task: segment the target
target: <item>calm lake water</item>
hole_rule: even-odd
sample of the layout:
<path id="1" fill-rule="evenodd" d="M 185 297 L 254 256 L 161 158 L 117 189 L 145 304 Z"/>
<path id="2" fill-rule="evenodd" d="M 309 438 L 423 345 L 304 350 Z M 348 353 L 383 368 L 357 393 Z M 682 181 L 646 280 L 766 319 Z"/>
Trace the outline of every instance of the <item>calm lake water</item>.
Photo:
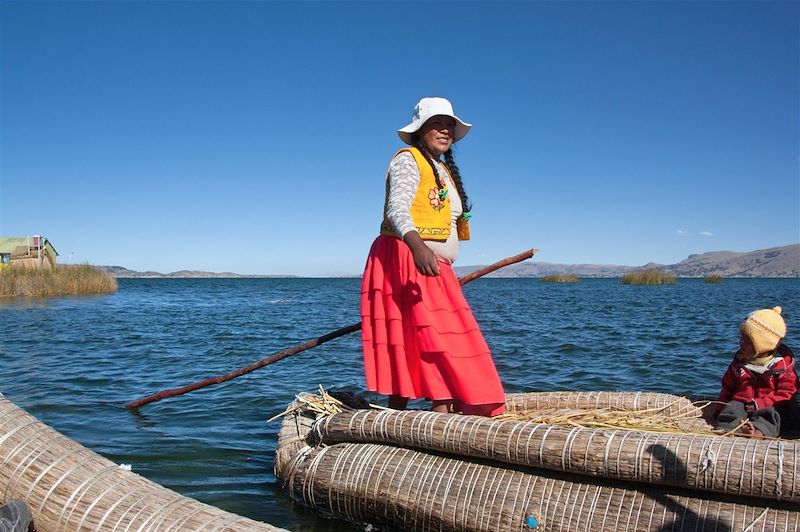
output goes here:
<path id="1" fill-rule="evenodd" d="M 364 385 L 358 334 L 352 334 L 229 382 L 144 406 L 137 415 L 125 410 L 123 404 L 159 390 L 176 387 L 231 371 L 291 346 L 358 321 L 359 279 L 120 279 L 118 293 L 106 296 L 0 302 L 0 393 L 61 432 L 118 463 L 131 464 L 134 471 L 179 492 L 227 510 L 293 530 L 355 530 L 340 522 L 325 520 L 288 499 L 272 471 L 279 421 L 268 424 L 265 420 L 282 411 L 298 392 L 316 389 L 318 385 L 359 392 Z M 787 343 L 796 349 L 800 342 L 800 279 L 726 279 L 717 285 L 682 278 L 673 286 L 627 286 L 614 279 L 587 280 L 569 285 L 542 283 L 535 279 L 487 278 L 465 286 L 465 291 L 491 348 L 507 392 L 567 390 L 638 390 L 714 394 L 738 340 L 738 322 L 752 309 L 782 305 L 788 328 Z"/>

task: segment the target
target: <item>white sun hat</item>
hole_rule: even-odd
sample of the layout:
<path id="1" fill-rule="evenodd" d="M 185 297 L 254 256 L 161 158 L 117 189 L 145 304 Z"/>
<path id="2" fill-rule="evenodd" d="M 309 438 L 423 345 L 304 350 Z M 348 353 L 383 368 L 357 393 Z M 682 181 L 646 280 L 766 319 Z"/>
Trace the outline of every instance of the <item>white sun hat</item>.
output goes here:
<path id="1" fill-rule="evenodd" d="M 451 103 L 447 99 L 439 97 L 427 97 L 421 99 L 414 108 L 412 122 L 408 125 L 398 130 L 398 135 L 404 143 L 409 145 L 413 144 L 412 134 L 418 131 L 425 123 L 429 119 L 434 116 L 441 115 L 448 116 L 454 118 L 456 122 L 455 131 L 453 132 L 454 142 L 458 141 L 466 135 L 473 125 L 464 122 L 454 114 Z"/>

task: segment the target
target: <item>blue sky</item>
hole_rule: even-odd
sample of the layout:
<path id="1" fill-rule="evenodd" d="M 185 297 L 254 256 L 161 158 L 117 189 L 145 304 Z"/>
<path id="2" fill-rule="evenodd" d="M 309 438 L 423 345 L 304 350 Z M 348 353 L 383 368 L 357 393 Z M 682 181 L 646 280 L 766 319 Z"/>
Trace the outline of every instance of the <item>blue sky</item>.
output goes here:
<path id="1" fill-rule="evenodd" d="M 410 121 L 412 107 L 421 96 L 446 96 L 474 130 L 455 147 L 457 160 L 473 205 L 473 240 L 463 244 L 458 265 L 484 264 L 537 246 L 539 261 L 631 265 L 678 262 L 690 254 L 718 250 L 747 251 L 800 242 L 799 116 L 800 6 L 797 2 L 240 2 L 3 2 L 2 7 L 2 152 L 0 186 L 0 236 L 45 235 L 56 245 L 61 260 L 166 272 L 189 269 L 257 274 L 335 275 L 360 273 L 382 215 L 385 170 L 392 153 L 401 146 L 395 131 Z"/>

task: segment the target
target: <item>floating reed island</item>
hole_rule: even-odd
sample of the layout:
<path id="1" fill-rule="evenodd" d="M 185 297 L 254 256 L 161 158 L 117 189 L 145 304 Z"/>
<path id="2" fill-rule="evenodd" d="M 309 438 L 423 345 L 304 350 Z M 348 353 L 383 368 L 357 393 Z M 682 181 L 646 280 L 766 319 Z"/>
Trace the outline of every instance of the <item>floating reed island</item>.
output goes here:
<path id="1" fill-rule="evenodd" d="M 507 413 L 497 419 L 420 411 L 395 411 L 382 408 L 354 408 L 324 393 L 300 395 L 283 414 L 274 469 L 292 498 L 327 515 L 366 525 L 385 526 L 392 529 L 492 531 L 501 530 L 603 531 L 684 530 L 797 530 L 800 526 L 800 449 L 797 442 L 785 440 L 761 440 L 717 434 L 703 421 L 701 406 L 674 395 L 638 392 L 564 392 L 507 395 Z"/>
<path id="2" fill-rule="evenodd" d="M 677 276 L 655 269 L 647 269 L 627 273 L 623 275 L 621 279 L 623 284 L 642 285 L 652 285 L 675 284 L 677 280 Z"/>
<path id="3" fill-rule="evenodd" d="M 554 274 L 552 275 L 547 275 L 540 277 L 540 282 L 555 283 L 577 283 L 581 280 L 579 276 L 571 274 Z"/>
<path id="4" fill-rule="evenodd" d="M 42 269 L 30 267 L 7 267 L 0 268 L 0 297 L 44 297 L 74 295 L 90 295 L 112 293 L 117 290 L 117 283 L 113 276 L 101 269 L 87 264 L 80 265 L 57 265 L 50 269 Z"/>
<path id="5" fill-rule="evenodd" d="M 283 530 L 214 507 L 181 495 L 157 484 L 95 453 L 44 424 L 0 395 L 0 504 L 16 498 L 24 501 L 31 511 L 34 527 L 39 532 L 108 531 L 225 531 L 230 532 Z"/>

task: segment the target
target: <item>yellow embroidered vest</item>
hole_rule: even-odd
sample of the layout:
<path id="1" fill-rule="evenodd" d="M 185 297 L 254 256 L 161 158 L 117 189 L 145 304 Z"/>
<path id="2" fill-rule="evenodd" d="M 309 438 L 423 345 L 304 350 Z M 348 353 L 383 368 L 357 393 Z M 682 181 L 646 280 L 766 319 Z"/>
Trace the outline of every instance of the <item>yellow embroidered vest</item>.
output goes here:
<path id="1" fill-rule="evenodd" d="M 432 167 L 418 149 L 414 147 L 410 147 L 399 150 L 396 155 L 405 151 L 410 152 L 414 158 L 420 173 L 420 182 L 409 211 L 418 233 L 423 240 L 446 241 L 451 233 L 451 202 L 450 193 L 441 199 Z M 386 194 L 384 208 L 384 219 L 381 225 L 380 234 L 399 237 L 389 222 L 387 215 L 389 192 L 389 182 L 387 173 L 386 186 Z M 460 240 L 470 240 L 469 222 L 460 217 L 457 221 L 457 233 Z M 449 182 L 454 182 L 448 170 Z"/>

